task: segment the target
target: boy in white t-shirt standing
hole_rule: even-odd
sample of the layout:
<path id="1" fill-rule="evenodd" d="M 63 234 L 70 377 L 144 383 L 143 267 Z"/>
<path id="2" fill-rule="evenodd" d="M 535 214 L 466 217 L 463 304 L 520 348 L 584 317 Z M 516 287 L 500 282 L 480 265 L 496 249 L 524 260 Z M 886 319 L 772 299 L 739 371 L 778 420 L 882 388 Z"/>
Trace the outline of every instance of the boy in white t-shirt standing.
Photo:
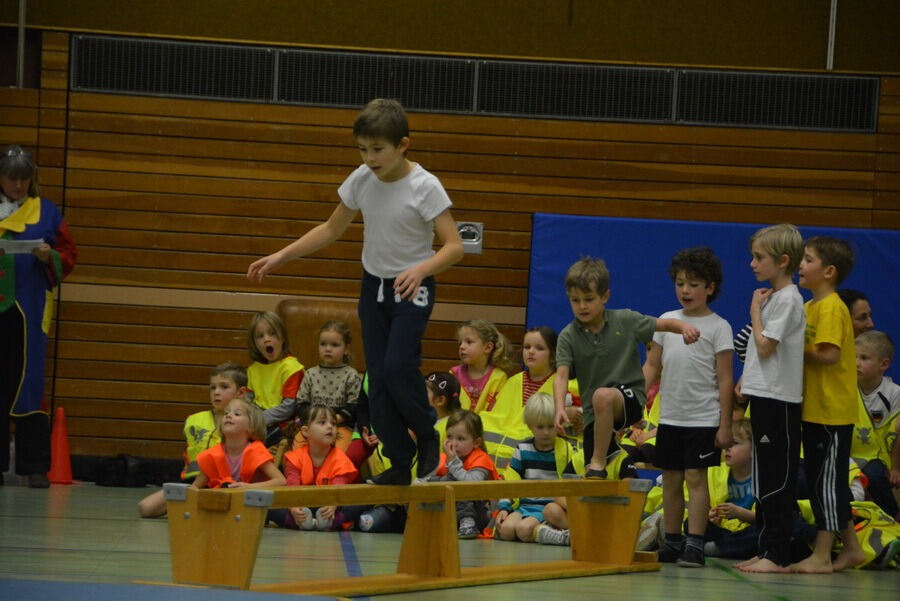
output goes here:
<path id="1" fill-rule="evenodd" d="M 771 288 L 759 288 L 754 291 L 750 306 L 752 333 L 748 341 L 744 372 L 736 390 L 749 401 L 753 439 L 753 482 L 758 501 L 757 519 L 759 532 L 758 556 L 734 566 L 745 572 L 772 572 L 787 573 L 791 564 L 790 545 L 793 517 L 796 512 L 796 481 L 800 451 L 800 424 L 803 381 L 804 340 L 806 321 L 802 298 L 792 278 L 803 256 L 803 239 L 796 227 L 789 224 L 780 224 L 758 230 L 750 239 L 751 267 L 758 281 L 771 283 Z"/>
<path id="2" fill-rule="evenodd" d="M 699 329 L 700 339 L 688 346 L 680 335 L 660 331 L 655 334 L 643 369 L 648 388 L 660 377 L 660 416 L 657 434 L 655 463 L 663 472 L 663 502 L 665 526 L 665 543 L 658 555 L 660 562 L 675 562 L 684 567 L 701 567 L 705 564 L 703 545 L 710 503 L 706 469 L 720 464 L 720 449 L 729 447 L 733 441 L 731 421 L 733 386 L 732 362 L 733 338 L 731 326 L 707 306 L 719 294 L 723 277 L 720 261 L 708 247 L 697 247 L 680 251 L 673 257 L 669 271 L 681 309 L 665 313 L 659 318 L 681 320 Z M 687 537 L 682 536 L 682 520 L 684 509 L 683 487 L 686 481 L 689 495 Z"/>
<path id="3" fill-rule="evenodd" d="M 362 329 L 369 387 L 368 394 L 372 424 L 392 465 L 373 480 L 378 484 L 410 484 L 412 463 L 416 459 L 418 478 L 426 478 L 438 468 L 440 449 L 434 425 L 436 414 L 428 402 L 424 379 L 421 374 L 421 341 L 434 304 L 435 282 L 433 276 L 459 261 L 463 255 L 462 244 L 450 211 L 451 202 L 439 179 L 405 156 L 410 143 L 406 113 L 396 100 L 374 99 L 359 114 L 352 129 L 363 162 L 337 189 L 341 200 L 328 220 L 282 249 L 251 264 L 246 277 L 257 282 L 286 263 L 323 248 L 339 238 L 361 210 L 364 224 L 362 260 L 363 272 L 358 312 Z M 437 252 L 432 249 L 435 232 L 443 244 Z M 409 437 L 409 429 L 416 435 L 416 443 Z"/>

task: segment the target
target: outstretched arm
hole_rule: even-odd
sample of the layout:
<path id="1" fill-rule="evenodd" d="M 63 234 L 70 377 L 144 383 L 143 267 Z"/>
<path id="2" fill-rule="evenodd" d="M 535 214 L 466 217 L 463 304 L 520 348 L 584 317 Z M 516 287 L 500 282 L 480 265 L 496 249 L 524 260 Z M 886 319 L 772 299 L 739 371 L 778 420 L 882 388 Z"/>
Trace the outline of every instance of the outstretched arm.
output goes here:
<path id="1" fill-rule="evenodd" d="M 681 334 L 685 344 L 691 344 L 700 339 L 700 331 L 695 327 L 681 320 L 670 318 L 658 318 L 656 322 L 656 331 L 663 331 L 672 333 Z"/>
<path id="2" fill-rule="evenodd" d="M 289 261 L 300 258 L 329 245 L 342 235 L 358 212 L 350 209 L 340 201 L 327 221 L 316 226 L 291 244 L 272 254 L 253 262 L 248 268 L 247 276 L 249 280 L 261 283 L 265 276 L 275 271 Z"/>

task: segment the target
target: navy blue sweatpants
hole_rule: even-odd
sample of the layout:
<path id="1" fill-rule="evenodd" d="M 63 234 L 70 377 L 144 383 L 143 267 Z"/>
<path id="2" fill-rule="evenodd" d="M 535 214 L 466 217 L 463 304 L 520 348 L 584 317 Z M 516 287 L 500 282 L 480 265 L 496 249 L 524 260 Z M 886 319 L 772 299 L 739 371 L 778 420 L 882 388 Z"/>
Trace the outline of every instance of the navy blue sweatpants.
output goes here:
<path id="1" fill-rule="evenodd" d="M 434 436 L 435 411 L 428 403 L 424 378 L 421 372 L 422 339 L 434 305 L 435 282 L 433 277 L 426 277 L 413 300 L 401 300 L 393 292 L 394 279 L 383 279 L 364 271 L 358 308 L 369 383 L 370 422 L 383 445 L 384 453 L 395 467 L 411 467 L 417 449 L 407 430 L 412 430 L 418 438 Z"/>

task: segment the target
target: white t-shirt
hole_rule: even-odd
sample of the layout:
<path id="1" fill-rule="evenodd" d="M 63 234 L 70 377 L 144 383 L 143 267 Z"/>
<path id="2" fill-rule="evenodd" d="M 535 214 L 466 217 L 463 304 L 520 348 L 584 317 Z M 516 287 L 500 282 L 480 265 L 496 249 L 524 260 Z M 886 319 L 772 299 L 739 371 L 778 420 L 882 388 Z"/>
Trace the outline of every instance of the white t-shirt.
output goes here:
<path id="1" fill-rule="evenodd" d="M 892 381 L 890 377 L 884 376 L 880 384 L 870 394 L 861 393 L 865 405 L 870 417 L 881 415 L 880 423 L 891 416 L 895 413 L 900 412 L 900 386 Z"/>
<path id="2" fill-rule="evenodd" d="M 679 319 L 692 325 L 700 331 L 700 339 L 692 344 L 686 345 L 681 334 L 657 331 L 652 340 L 662 347 L 662 374 L 660 384 L 660 414 L 659 423 L 684 427 L 717 427 L 720 423 L 720 404 L 716 364 L 716 353 L 733 349 L 733 336 L 730 324 L 715 313 L 700 317 L 686 316 L 682 309 L 663 313 L 660 319 Z"/>
<path id="3" fill-rule="evenodd" d="M 439 179 L 416 163 L 412 170 L 402 179 L 392 182 L 382 182 L 366 165 L 362 165 L 352 172 L 339 188 L 338 193 L 342 201 L 350 210 L 362 210 L 364 225 L 364 235 L 362 261 L 364 269 L 371 274 L 383 278 L 393 278 L 409 268 L 433 256 L 434 219 L 452 204 Z"/>
<path id="4" fill-rule="evenodd" d="M 806 320 L 803 300 L 796 285 L 791 284 L 771 294 L 761 309 L 762 335 L 778 342 L 773 353 L 763 360 L 758 355 L 754 335 L 749 338 L 741 390 L 742 394 L 767 398 L 798 404 L 802 401 L 804 343 Z"/>

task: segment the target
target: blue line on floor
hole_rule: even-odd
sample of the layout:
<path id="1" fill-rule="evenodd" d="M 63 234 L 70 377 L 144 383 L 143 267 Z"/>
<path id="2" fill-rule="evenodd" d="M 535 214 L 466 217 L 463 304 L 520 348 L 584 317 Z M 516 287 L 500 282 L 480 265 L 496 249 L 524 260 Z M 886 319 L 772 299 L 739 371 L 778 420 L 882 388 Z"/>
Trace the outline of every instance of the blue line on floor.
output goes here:
<path id="1" fill-rule="evenodd" d="M 357 577 L 362 576 L 362 572 L 359 560 L 349 531 L 339 531 L 339 538 L 346 568 L 349 577 Z M 369 596 L 353 598 L 363 601 L 369 601 Z"/>

